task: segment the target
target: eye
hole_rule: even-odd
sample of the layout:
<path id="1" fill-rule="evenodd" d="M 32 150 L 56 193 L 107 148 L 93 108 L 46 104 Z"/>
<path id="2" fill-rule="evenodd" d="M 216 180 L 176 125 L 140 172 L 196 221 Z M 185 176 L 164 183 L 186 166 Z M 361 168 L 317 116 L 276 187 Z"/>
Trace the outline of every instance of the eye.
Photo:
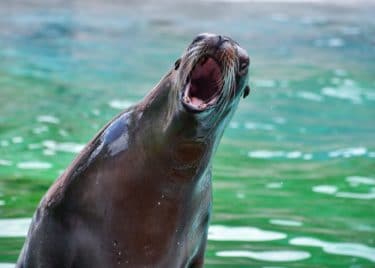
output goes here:
<path id="1" fill-rule="evenodd" d="M 243 72 L 249 65 L 249 60 L 247 59 L 248 60 L 243 60 L 240 64 L 240 72 Z"/>
<path id="2" fill-rule="evenodd" d="M 250 91 L 250 87 L 247 85 L 245 88 L 243 96 L 243 98 L 245 98 L 249 95 Z"/>
<path id="3" fill-rule="evenodd" d="M 174 65 L 174 69 L 177 70 L 179 67 L 181 62 L 181 58 L 180 58 L 177 60 L 176 61 Z"/>

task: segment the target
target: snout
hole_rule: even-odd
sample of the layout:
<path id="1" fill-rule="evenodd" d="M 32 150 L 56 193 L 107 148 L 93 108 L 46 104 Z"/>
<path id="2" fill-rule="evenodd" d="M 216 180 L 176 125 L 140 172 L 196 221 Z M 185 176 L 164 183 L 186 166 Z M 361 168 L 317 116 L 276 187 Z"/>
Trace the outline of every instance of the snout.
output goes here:
<path id="1" fill-rule="evenodd" d="M 181 96 L 181 100 L 184 106 L 190 111 L 199 112 L 216 107 L 224 107 L 230 101 L 231 101 L 242 92 L 247 77 L 249 62 L 249 57 L 246 51 L 240 47 L 238 43 L 226 36 L 209 33 L 202 33 L 195 38 L 189 46 L 181 61 L 182 66 L 185 66 L 188 71 L 184 73 L 180 71 L 181 79 L 184 83 Z"/>
<path id="2" fill-rule="evenodd" d="M 221 35 L 210 33 L 201 33 L 193 40 L 190 46 L 191 47 L 200 42 L 204 42 L 206 47 L 208 48 L 207 50 L 211 52 L 219 52 L 222 50 L 226 50 L 227 53 L 233 52 L 237 58 L 238 66 L 237 71 L 240 76 L 246 75 L 250 64 L 250 59 L 245 49 L 244 49 L 236 42 L 229 37 Z"/>

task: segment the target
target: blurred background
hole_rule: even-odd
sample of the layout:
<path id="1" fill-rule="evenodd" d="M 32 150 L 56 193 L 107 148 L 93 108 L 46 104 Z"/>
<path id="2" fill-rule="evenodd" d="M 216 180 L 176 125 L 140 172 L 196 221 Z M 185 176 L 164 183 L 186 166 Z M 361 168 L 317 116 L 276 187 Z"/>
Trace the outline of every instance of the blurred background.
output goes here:
<path id="1" fill-rule="evenodd" d="M 50 1 L 0 1 L 0 268 L 13 268 L 24 240 L 30 219 L 42 195 L 82 148 L 105 123 L 125 108 L 139 101 L 171 67 L 194 37 L 201 32 L 213 32 L 230 36 L 246 48 L 251 58 L 250 77 L 251 94 L 240 105 L 223 138 L 215 159 L 213 172 L 214 202 L 205 267 L 375 267 L 375 6 L 373 1 L 336 1 L 310 0 L 248 1 L 244 0 L 168 1 Z"/>

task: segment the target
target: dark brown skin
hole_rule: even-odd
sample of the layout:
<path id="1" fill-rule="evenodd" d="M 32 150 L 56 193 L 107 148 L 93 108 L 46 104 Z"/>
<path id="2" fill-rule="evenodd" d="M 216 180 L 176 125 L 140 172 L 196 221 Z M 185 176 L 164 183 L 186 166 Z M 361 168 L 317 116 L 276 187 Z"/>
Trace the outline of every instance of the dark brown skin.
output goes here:
<path id="1" fill-rule="evenodd" d="M 187 52 L 176 65 L 159 83 L 142 102 L 122 113 L 105 126 L 52 186 L 42 200 L 33 218 L 25 244 L 16 267 L 81 267 L 203 267 L 204 254 L 211 208 L 211 160 L 225 127 L 234 111 L 242 94 L 246 93 L 247 70 L 239 68 L 231 98 L 227 100 L 225 108 L 219 109 L 219 103 L 208 110 L 195 110 L 182 102 L 185 78 L 192 68 L 188 63 Z M 229 57 L 239 66 L 244 61 L 248 60 L 247 54 L 229 38 L 222 41 L 223 37 L 210 34 L 201 34 L 189 48 L 194 47 L 195 43 L 205 45 L 206 51 L 215 51 L 218 55 L 227 49 Z"/>

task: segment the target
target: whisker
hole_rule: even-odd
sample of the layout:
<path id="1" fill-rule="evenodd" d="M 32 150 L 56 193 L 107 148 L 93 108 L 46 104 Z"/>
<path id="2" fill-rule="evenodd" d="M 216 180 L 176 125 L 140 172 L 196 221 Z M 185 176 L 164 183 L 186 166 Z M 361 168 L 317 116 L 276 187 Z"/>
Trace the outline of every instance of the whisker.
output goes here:
<path id="1" fill-rule="evenodd" d="M 221 77 L 214 82 L 213 85 L 218 87 L 221 91 L 217 101 L 215 116 L 211 116 L 207 118 L 208 124 L 210 128 L 202 138 L 207 138 L 217 132 L 215 130 L 222 120 L 224 114 L 229 112 L 228 106 L 231 105 L 231 100 L 236 92 L 236 73 L 239 68 L 237 59 L 235 61 L 235 54 L 231 51 L 224 51 L 215 57 L 221 66 Z M 211 48 L 203 41 L 195 43 L 193 47 L 189 47 L 185 57 L 181 64 L 182 68 L 189 71 L 183 73 L 182 79 L 185 81 L 201 58 L 211 54 Z"/>

